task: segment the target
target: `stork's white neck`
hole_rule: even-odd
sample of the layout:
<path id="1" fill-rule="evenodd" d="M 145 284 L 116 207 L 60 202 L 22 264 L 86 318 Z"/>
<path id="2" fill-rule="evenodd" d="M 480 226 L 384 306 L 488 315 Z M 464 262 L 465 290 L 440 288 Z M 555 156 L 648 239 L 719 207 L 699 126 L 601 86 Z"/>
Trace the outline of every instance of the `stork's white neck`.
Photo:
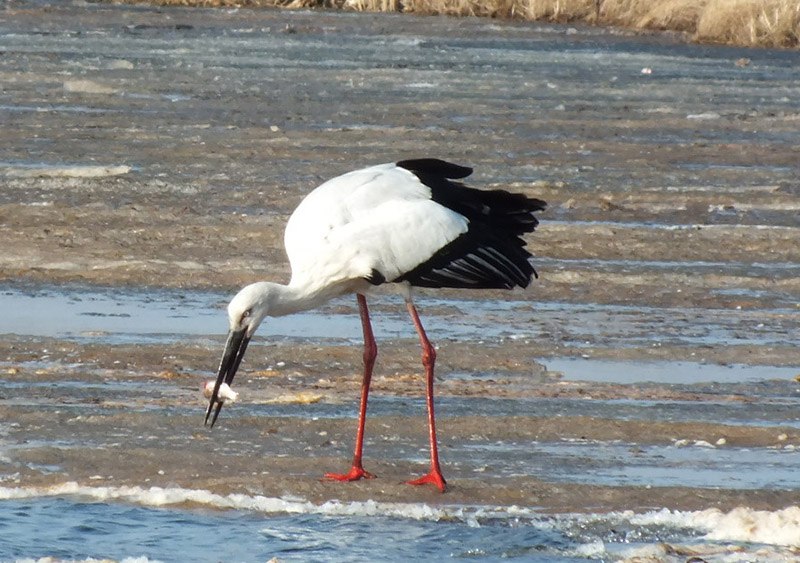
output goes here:
<path id="1" fill-rule="evenodd" d="M 338 285 L 321 286 L 298 281 L 294 279 L 287 285 L 271 282 L 257 282 L 242 289 L 233 300 L 229 308 L 243 311 L 248 309 L 262 318 L 266 316 L 277 317 L 308 310 L 314 308 L 343 293 L 351 288 Z"/>
<path id="2" fill-rule="evenodd" d="M 307 285 L 293 284 L 291 283 L 287 285 L 269 282 L 261 282 L 265 285 L 269 285 L 268 294 L 268 302 L 267 315 L 275 317 L 287 315 L 312 309 L 320 305 L 328 300 L 332 297 Z"/>

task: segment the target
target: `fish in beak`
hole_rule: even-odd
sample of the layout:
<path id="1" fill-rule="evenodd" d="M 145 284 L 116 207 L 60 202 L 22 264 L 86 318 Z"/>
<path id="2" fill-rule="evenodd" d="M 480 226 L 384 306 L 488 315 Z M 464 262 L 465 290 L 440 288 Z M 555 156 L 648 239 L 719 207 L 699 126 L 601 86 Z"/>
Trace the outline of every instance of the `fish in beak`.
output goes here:
<path id="1" fill-rule="evenodd" d="M 228 336 L 216 379 L 211 390 L 209 404 L 205 416 L 205 425 L 213 428 L 226 399 L 236 399 L 230 396 L 230 387 L 243 358 L 251 337 L 247 333 L 247 328 L 236 330 L 230 330 Z M 225 392 L 221 394 L 221 387 Z M 215 413 L 211 417 L 212 409 Z M 222 388 L 223 384 L 227 389 Z"/>

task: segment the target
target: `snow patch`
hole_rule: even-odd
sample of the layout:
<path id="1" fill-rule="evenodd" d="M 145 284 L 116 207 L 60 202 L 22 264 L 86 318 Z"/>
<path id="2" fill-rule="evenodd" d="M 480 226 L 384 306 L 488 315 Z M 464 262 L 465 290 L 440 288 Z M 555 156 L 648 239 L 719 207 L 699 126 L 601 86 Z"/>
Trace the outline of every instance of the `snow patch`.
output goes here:
<path id="1" fill-rule="evenodd" d="M 95 178 L 123 175 L 131 172 L 131 167 L 127 165 L 111 165 L 107 166 L 99 165 L 42 165 L 38 166 L 6 166 L 0 167 L 0 170 L 5 176 L 15 178 Z"/>

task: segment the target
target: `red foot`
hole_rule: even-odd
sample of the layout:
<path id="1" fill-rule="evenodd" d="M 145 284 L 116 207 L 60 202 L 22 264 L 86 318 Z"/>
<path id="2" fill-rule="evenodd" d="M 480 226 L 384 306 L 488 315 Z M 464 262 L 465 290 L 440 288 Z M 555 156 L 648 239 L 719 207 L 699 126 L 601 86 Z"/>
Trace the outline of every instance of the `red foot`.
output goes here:
<path id="1" fill-rule="evenodd" d="M 334 480 L 342 482 L 346 482 L 355 481 L 363 478 L 366 479 L 372 479 L 376 477 L 375 475 L 365 471 L 361 466 L 353 466 L 348 474 L 326 473 L 324 476 L 325 479 Z"/>
<path id="2" fill-rule="evenodd" d="M 446 488 L 446 483 L 440 471 L 432 471 L 420 478 L 406 482 L 408 484 L 418 486 L 416 485 L 434 484 L 441 492 L 445 492 Z"/>

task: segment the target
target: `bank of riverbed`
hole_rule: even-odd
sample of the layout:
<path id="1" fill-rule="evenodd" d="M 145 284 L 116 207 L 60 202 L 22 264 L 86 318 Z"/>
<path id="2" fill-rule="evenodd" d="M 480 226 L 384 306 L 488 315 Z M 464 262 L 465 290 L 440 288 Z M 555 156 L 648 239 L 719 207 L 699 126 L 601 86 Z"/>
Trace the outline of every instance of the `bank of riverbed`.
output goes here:
<path id="1" fill-rule="evenodd" d="M 754 47 L 781 47 L 796 48 L 800 39 L 800 9 L 794 0 L 633 0 L 461 0 L 456 2 L 436 0 L 143 0 L 152 4 L 177 6 L 262 8 L 266 7 L 339 9 L 361 11 L 397 12 L 465 17 L 474 16 L 560 23 L 577 23 L 602 26 L 611 26 L 636 32 L 671 32 L 690 40 L 703 43 L 718 43 Z"/>

